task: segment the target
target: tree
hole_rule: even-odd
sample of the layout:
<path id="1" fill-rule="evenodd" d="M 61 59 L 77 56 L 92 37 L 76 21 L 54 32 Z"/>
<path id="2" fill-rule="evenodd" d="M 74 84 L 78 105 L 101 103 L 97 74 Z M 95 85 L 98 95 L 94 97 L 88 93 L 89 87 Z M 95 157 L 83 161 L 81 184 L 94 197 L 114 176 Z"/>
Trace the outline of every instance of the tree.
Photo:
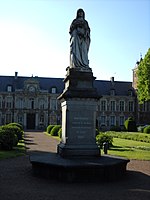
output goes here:
<path id="1" fill-rule="evenodd" d="M 143 101 L 149 101 L 150 99 L 150 49 L 149 47 L 148 51 L 145 56 L 143 60 L 141 58 L 141 60 L 138 67 L 137 76 L 138 80 L 137 81 L 137 89 L 138 89 L 137 91 L 139 103 L 142 104 L 145 102 Z"/>

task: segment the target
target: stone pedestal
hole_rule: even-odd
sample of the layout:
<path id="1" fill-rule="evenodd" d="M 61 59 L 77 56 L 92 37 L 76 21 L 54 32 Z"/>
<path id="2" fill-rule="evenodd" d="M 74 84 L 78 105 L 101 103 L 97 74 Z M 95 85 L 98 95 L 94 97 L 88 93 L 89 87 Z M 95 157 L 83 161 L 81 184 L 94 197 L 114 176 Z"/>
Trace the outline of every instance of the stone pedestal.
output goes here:
<path id="1" fill-rule="evenodd" d="M 63 92 L 59 98 L 61 100 L 62 112 L 62 139 L 61 143 L 57 146 L 57 153 L 47 152 L 42 152 L 30 155 L 30 161 L 32 165 L 33 173 L 36 176 L 41 176 L 47 178 L 70 182 L 95 181 L 112 181 L 117 180 L 123 178 L 126 174 L 126 167 L 129 160 L 124 158 L 105 155 L 100 156 L 100 151 L 96 143 L 96 139 L 95 138 L 97 101 L 98 97 L 96 90 L 93 86 L 93 82 L 95 79 L 90 69 L 81 71 L 81 70 L 70 68 L 67 71 L 67 75 L 64 80 L 65 84 L 65 88 Z"/>
<path id="2" fill-rule="evenodd" d="M 62 94 L 57 98 L 61 101 L 62 113 L 62 140 L 58 147 L 58 152 L 62 157 L 69 156 L 100 156 L 100 151 L 96 143 L 95 135 L 96 131 L 96 119 L 97 101 L 98 97 L 96 89 L 93 86 L 93 82 L 95 78 L 90 68 L 83 70 L 75 68 L 68 68 L 66 77 L 64 80 L 65 84 L 65 88 Z"/>

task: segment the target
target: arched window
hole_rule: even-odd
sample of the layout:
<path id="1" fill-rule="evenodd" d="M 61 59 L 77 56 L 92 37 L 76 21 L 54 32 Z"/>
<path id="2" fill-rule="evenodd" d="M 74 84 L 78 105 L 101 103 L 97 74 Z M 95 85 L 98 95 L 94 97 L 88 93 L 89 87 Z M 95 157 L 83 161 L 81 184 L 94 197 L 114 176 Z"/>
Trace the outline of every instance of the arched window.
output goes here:
<path id="1" fill-rule="evenodd" d="M 120 126 L 123 126 L 124 125 L 125 117 L 124 116 L 120 116 L 119 120 Z"/>
<path id="2" fill-rule="evenodd" d="M 116 111 L 116 101 L 112 100 L 111 102 L 110 100 L 110 111 Z"/>
<path id="3" fill-rule="evenodd" d="M 18 114 L 18 123 L 23 124 L 23 114 Z"/>
<path id="4" fill-rule="evenodd" d="M 44 99 L 39 99 L 39 109 L 44 109 L 45 108 L 44 104 L 45 106 L 45 102 Z"/>
<path id="5" fill-rule="evenodd" d="M 107 104 L 106 100 L 101 100 L 101 104 L 100 105 L 101 111 L 106 111 L 107 109 Z"/>
<path id="6" fill-rule="evenodd" d="M 125 111 L 125 103 L 122 99 L 119 103 L 119 111 L 121 111 L 121 112 Z"/>
<path id="7" fill-rule="evenodd" d="M 6 105 L 5 103 L 6 108 L 10 108 L 10 110 L 13 106 L 13 98 L 11 96 L 7 96 L 9 97 L 6 97 Z"/>
<path id="8" fill-rule="evenodd" d="M 7 124 L 12 122 L 12 114 L 13 113 L 9 112 L 7 113 L 6 114 L 6 124 Z"/>
<path id="9" fill-rule="evenodd" d="M 134 102 L 133 101 L 129 101 L 128 108 L 129 112 L 133 112 L 134 110 Z"/>
<path id="10" fill-rule="evenodd" d="M 50 101 L 51 110 L 57 110 L 57 99 L 53 99 L 53 97 Z"/>
<path id="11" fill-rule="evenodd" d="M 44 114 L 41 114 L 40 117 L 39 121 L 40 125 L 43 125 L 44 123 Z"/>
<path id="12" fill-rule="evenodd" d="M 18 98 L 16 102 L 16 108 L 23 109 L 23 103 L 24 105 L 23 101 L 23 98 Z"/>

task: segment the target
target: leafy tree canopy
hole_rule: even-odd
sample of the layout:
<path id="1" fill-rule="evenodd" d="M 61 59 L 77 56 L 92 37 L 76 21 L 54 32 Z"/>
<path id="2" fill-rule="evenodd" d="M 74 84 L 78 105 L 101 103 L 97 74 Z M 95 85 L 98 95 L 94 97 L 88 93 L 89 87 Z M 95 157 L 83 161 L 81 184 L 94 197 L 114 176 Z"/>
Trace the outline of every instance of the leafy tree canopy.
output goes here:
<path id="1" fill-rule="evenodd" d="M 146 101 L 149 101 L 150 99 L 150 49 L 149 47 L 148 51 L 145 56 L 143 60 L 141 60 L 139 66 L 138 65 L 137 77 L 138 75 L 137 87 L 138 91 L 137 89 L 139 103 L 143 104 L 145 100 Z"/>

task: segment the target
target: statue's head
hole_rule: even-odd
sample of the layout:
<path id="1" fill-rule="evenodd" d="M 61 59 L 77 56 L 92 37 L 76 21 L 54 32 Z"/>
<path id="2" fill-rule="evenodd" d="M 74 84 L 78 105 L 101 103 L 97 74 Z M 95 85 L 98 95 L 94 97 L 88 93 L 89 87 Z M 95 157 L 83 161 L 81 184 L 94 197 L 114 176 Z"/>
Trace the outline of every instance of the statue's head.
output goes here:
<path id="1" fill-rule="evenodd" d="M 81 17 L 85 18 L 85 13 L 83 9 L 78 9 L 77 12 L 77 18 Z"/>

